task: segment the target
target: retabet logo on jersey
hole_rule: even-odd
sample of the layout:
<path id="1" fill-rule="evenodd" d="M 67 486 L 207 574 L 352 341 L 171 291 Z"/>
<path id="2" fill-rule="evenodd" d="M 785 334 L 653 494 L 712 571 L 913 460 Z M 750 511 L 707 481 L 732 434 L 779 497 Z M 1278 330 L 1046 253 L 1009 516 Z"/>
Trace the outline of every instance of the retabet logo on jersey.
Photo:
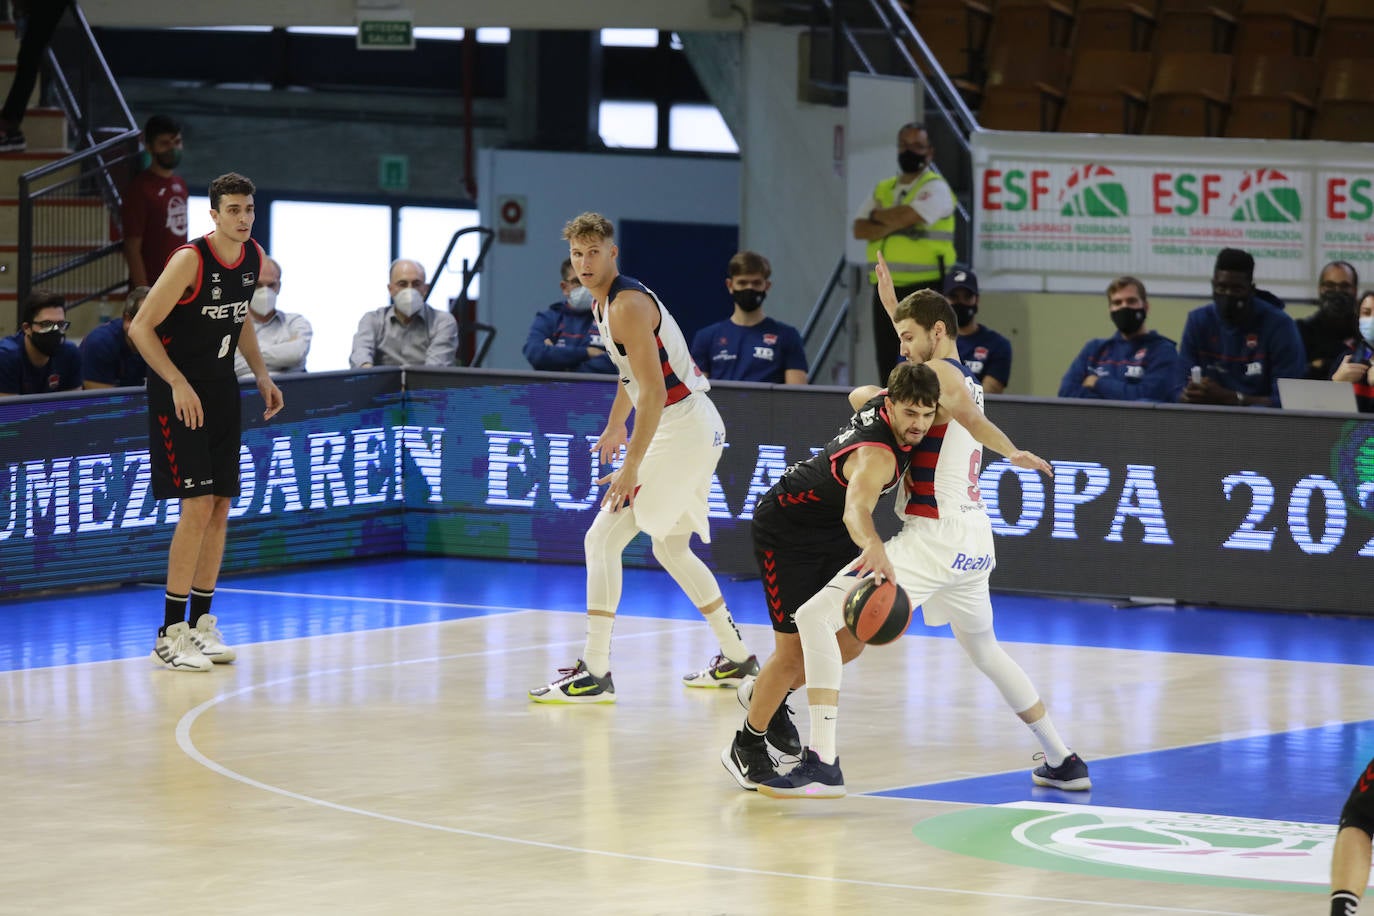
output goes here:
<path id="1" fill-rule="evenodd" d="M 211 305 L 203 306 L 201 310 L 202 315 L 213 320 L 224 320 L 232 317 L 237 321 L 243 321 L 247 316 L 249 305 L 247 301 L 242 301 L 237 303 L 231 303 L 220 305 Z"/>
<path id="2" fill-rule="evenodd" d="M 1129 205 L 1125 187 L 1109 167 L 1092 164 L 1087 164 L 1073 170 L 1059 195 L 1060 215 L 1068 217 L 1092 217 L 1123 218 L 1129 215 Z"/>

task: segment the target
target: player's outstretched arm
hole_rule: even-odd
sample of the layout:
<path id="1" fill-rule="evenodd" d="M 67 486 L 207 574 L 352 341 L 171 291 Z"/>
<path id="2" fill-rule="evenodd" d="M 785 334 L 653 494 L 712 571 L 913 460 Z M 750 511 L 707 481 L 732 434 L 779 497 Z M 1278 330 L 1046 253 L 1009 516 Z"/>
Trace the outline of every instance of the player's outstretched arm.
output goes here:
<path id="1" fill-rule="evenodd" d="M 845 460 L 844 472 L 848 480 L 842 519 L 851 538 L 861 551 L 856 568 L 860 576 L 873 572 L 882 580 L 895 579 L 895 572 L 885 550 L 885 546 L 873 522 L 872 514 L 884 487 L 892 478 L 896 471 L 895 457 L 886 449 L 874 446 L 856 448 Z"/>
<path id="2" fill-rule="evenodd" d="M 980 410 L 970 394 L 961 372 L 947 362 L 941 360 L 928 363 L 936 372 L 940 380 L 940 405 L 981 444 L 1004 456 L 1016 466 L 1039 471 L 1053 477 L 1053 467 L 1036 454 L 1017 448 L 1007 435 Z"/>

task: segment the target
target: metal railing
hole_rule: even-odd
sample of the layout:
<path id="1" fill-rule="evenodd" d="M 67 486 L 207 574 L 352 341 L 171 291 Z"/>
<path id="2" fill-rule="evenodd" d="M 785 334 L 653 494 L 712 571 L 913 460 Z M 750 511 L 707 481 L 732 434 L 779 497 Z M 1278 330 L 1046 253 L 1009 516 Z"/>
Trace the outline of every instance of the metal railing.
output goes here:
<path id="1" fill-rule="evenodd" d="M 479 233 L 481 240 L 477 256 L 471 263 L 464 257 L 461 266 L 462 283 L 458 295 L 449 300 L 448 306 L 458 323 L 459 343 L 456 362 L 461 366 L 480 367 L 496 335 L 496 327 L 476 320 L 476 301 L 469 293 L 471 283 L 481 272 L 487 255 L 495 239 L 495 233 L 490 227 L 474 226 L 462 229 L 454 233 L 434 273 L 436 279 L 446 270 L 449 261 L 460 239 L 471 233 Z M 482 342 L 478 346 L 476 337 L 482 334 Z"/>
<path id="2" fill-rule="evenodd" d="M 69 307 L 101 297 L 126 285 L 128 277 L 118 219 L 124 187 L 137 169 L 139 131 L 84 15 L 77 4 L 72 4 L 45 53 L 45 84 L 50 97 L 64 113 L 74 153 L 19 176 L 17 286 L 18 300 L 21 304 L 35 286 L 50 287 L 67 297 Z"/>

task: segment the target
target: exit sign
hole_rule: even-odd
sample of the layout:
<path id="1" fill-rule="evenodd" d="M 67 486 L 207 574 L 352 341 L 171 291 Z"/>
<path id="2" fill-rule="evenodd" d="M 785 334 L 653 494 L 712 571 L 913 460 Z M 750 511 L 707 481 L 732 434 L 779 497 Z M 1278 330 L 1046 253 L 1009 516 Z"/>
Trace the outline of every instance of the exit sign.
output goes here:
<path id="1" fill-rule="evenodd" d="M 357 22 L 357 48 L 364 50 L 413 50 L 415 46 L 412 13 L 401 10 L 372 10 L 365 13 L 360 13 Z"/>
<path id="2" fill-rule="evenodd" d="M 378 182 L 380 190 L 389 191 L 404 191 L 409 189 L 409 170 L 408 155 L 382 155 L 379 160 L 379 173 Z"/>

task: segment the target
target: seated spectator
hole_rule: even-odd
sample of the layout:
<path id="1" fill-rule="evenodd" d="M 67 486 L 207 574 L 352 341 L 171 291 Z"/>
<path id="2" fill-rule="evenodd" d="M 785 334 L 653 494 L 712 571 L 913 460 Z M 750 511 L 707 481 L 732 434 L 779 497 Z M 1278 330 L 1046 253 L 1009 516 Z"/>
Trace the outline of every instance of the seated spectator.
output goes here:
<path id="1" fill-rule="evenodd" d="M 1212 282 L 1213 302 L 1189 312 L 1180 344 L 1175 389 L 1180 391 L 1179 399 L 1186 403 L 1249 406 L 1279 406 L 1277 378 L 1303 378 L 1307 368 L 1302 342 L 1295 324 L 1286 312 L 1255 295 L 1253 257 L 1246 251 L 1229 248 L 1221 250 L 1216 258 Z"/>
<path id="2" fill-rule="evenodd" d="M 30 294 L 23 307 L 21 331 L 0 341 L 0 396 L 31 395 L 82 388 L 81 359 L 77 346 L 65 340 L 65 334 L 71 324 L 66 320 L 66 303 L 61 294 L 40 288 Z"/>
<path id="3" fill-rule="evenodd" d="M 276 309 L 277 296 L 280 290 L 281 269 L 279 263 L 269 256 L 262 261 L 254 292 L 249 305 L 259 350 L 270 374 L 306 372 L 306 357 L 311 345 L 313 330 L 309 321 L 304 315 L 280 312 Z M 235 352 L 235 373 L 241 379 L 253 379 L 253 374 L 242 354 Z"/>
<path id="4" fill-rule="evenodd" d="M 136 287 L 127 295 L 121 319 L 108 321 L 95 328 L 81 341 L 80 354 L 84 388 L 89 389 L 116 387 L 142 387 L 146 384 L 147 367 L 142 357 L 129 340 L 128 330 L 149 291 L 149 287 Z"/>
<path id="5" fill-rule="evenodd" d="M 535 316 L 522 352 L 535 370 L 610 374 L 617 372 L 614 364 L 606 354 L 599 330 L 592 314 L 592 296 L 575 274 L 570 259 L 562 262 L 560 288 L 564 297 Z"/>
<path id="6" fill-rule="evenodd" d="M 1149 304 L 1143 283 L 1134 277 L 1124 276 L 1113 281 L 1107 289 L 1110 317 L 1118 331 L 1110 337 L 1091 340 L 1085 345 L 1064 376 L 1059 391 L 1059 397 L 1129 401 L 1173 401 L 1176 375 L 1177 350 L 1173 341 L 1145 327 Z"/>
<path id="7" fill-rule="evenodd" d="M 1008 384 L 1012 359 L 1012 345 L 1006 337 L 980 324 L 977 320 L 979 297 L 978 279 L 973 270 L 956 264 L 944 280 L 944 293 L 953 307 L 960 323 L 956 343 L 960 359 L 989 394 L 1002 393 Z"/>
<path id="8" fill-rule="evenodd" d="M 1332 381 L 1353 383 L 1358 409 L 1362 412 L 1374 412 L 1374 289 L 1363 293 L 1360 301 L 1357 322 L 1359 340 L 1338 357 L 1338 364 L 1332 376 Z"/>
<path id="9" fill-rule="evenodd" d="M 398 259 L 391 266 L 388 288 L 392 304 L 365 313 L 362 317 L 353 341 L 350 359 L 350 368 L 367 368 L 375 365 L 449 367 L 454 365 L 457 351 L 457 322 L 449 312 L 427 305 L 424 300 L 428 290 L 423 266 L 414 260 Z"/>
<path id="10" fill-rule="evenodd" d="M 694 362 L 703 373 L 712 379 L 780 384 L 806 384 L 808 364 L 800 335 L 795 327 L 766 316 L 762 307 L 771 283 L 771 265 L 763 256 L 751 251 L 740 251 L 728 261 L 725 285 L 734 303 L 731 317 L 698 330 L 690 348 Z"/>
<path id="11" fill-rule="evenodd" d="M 1356 326 L 1358 274 L 1354 266 L 1344 261 L 1333 261 L 1324 266 L 1320 274 L 1318 289 L 1318 310 L 1310 316 L 1296 320 L 1308 362 L 1307 378 L 1324 380 L 1332 377 L 1340 355 L 1354 346 L 1358 339 Z"/>

